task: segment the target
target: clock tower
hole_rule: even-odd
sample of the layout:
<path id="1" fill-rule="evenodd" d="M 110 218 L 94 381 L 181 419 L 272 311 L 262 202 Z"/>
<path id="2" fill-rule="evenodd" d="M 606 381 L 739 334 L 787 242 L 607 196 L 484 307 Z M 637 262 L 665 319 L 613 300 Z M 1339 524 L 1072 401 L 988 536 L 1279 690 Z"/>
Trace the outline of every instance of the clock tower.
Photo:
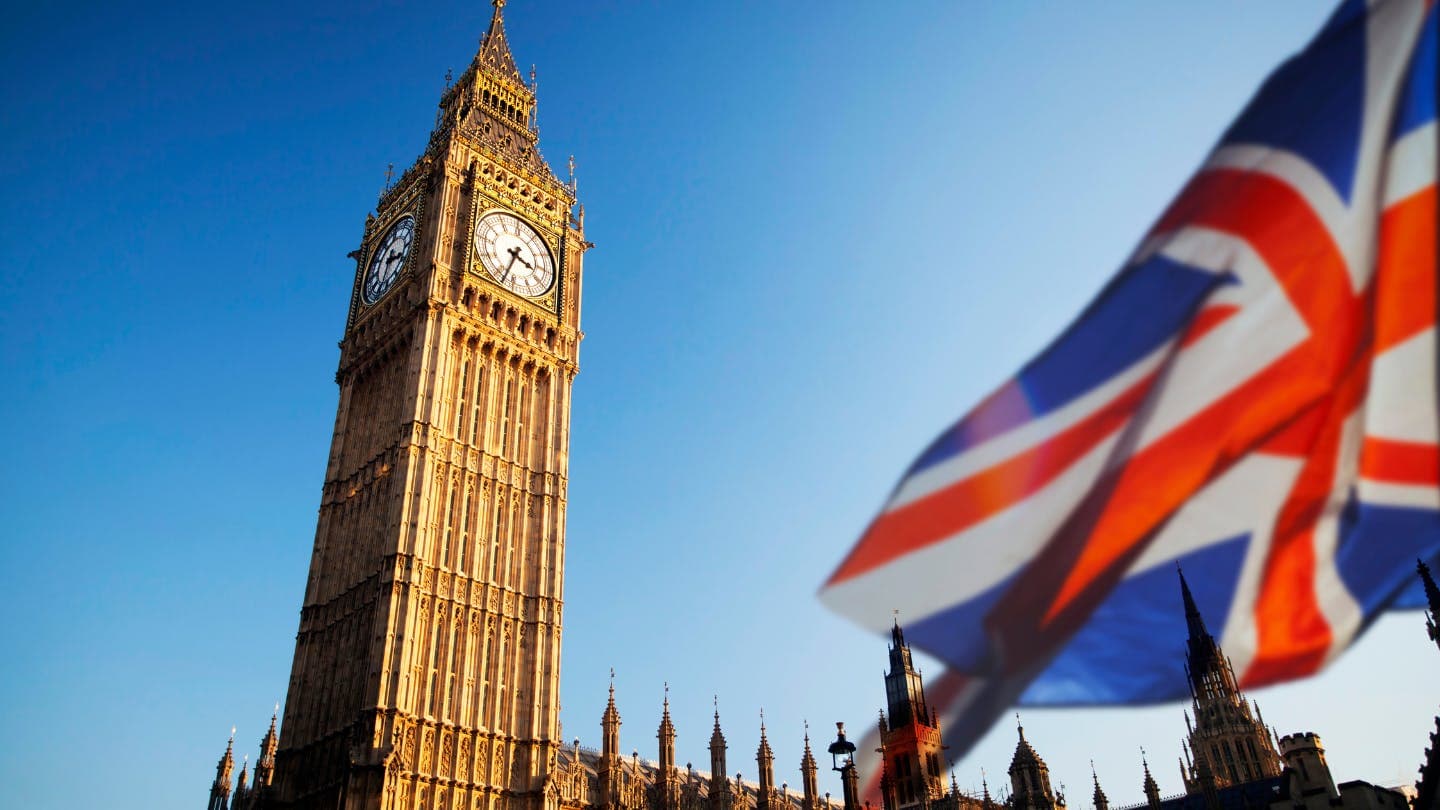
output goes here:
<path id="1" fill-rule="evenodd" d="M 442 96 L 435 128 L 420 158 L 384 191 L 362 235 L 337 376 L 339 401 L 268 805 L 333 810 L 543 810 L 559 806 L 551 776 L 559 744 L 558 715 L 570 398 L 578 357 L 582 255 L 587 247 L 573 186 L 557 179 L 538 150 L 534 84 L 517 71 L 505 34 L 501 0 L 495 0 L 493 17 L 473 62 Z"/>

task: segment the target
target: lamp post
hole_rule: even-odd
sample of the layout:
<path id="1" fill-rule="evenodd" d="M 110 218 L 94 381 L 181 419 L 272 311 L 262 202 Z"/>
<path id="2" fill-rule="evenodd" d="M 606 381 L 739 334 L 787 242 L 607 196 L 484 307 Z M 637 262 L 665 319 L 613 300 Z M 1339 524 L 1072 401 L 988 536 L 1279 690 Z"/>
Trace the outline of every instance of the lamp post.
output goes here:
<path id="1" fill-rule="evenodd" d="M 833 769 L 841 774 L 844 800 L 844 810 L 860 810 L 858 791 L 858 777 L 854 760 L 855 745 L 846 739 L 843 722 L 837 722 L 837 739 L 827 748 L 832 757 Z"/>

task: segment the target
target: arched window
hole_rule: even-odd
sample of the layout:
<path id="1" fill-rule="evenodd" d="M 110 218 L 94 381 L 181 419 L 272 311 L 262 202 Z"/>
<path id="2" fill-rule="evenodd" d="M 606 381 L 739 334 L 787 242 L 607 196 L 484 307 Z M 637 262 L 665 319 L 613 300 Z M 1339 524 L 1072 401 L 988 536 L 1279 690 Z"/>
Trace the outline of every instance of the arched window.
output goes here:
<path id="1" fill-rule="evenodd" d="M 458 572 L 464 572 L 466 565 L 466 551 L 470 533 L 471 517 L 472 488 L 467 487 L 462 509 L 460 534 L 457 546 L 456 560 L 454 568 Z"/>
<path id="2" fill-rule="evenodd" d="M 461 374 L 457 386 L 457 405 L 455 409 L 454 436 L 458 440 L 464 437 L 463 428 L 468 412 L 467 404 L 469 400 L 471 361 L 467 351 L 463 362 Z"/>

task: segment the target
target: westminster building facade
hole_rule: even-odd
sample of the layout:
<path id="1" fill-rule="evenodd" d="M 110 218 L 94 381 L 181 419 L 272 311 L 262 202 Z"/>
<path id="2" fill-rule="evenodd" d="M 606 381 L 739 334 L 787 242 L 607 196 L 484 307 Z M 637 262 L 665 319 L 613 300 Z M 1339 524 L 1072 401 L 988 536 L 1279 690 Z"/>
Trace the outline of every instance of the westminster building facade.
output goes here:
<path id="1" fill-rule="evenodd" d="M 1188 628 L 1185 655 L 1192 705 L 1183 713 L 1187 730 L 1179 769 L 1184 792 L 1166 796 L 1143 756 L 1138 780 L 1145 802 L 1113 808 L 1098 776 L 1092 772 L 1091 810 L 1440 810 L 1440 716 L 1413 790 L 1384 787 L 1359 780 L 1335 784 L 1320 737 L 1311 731 L 1281 735 L 1266 725 L 1258 706 L 1240 691 L 1228 660 L 1209 632 L 1181 574 L 1179 588 Z M 623 753 L 620 733 L 622 722 L 612 681 L 609 698 L 599 718 L 601 748 L 582 747 L 578 739 L 560 747 L 539 789 L 546 806 L 564 810 L 844 810 L 843 804 L 818 791 L 818 765 L 807 729 L 798 766 L 800 789 L 776 780 L 775 756 L 762 717 L 754 759 L 756 780 L 730 775 L 729 747 L 717 707 L 709 740 L 709 771 L 676 764 L 674 728 L 667 698 L 661 704 L 654 760 Z M 885 683 L 886 707 L 879 720 L 880 744 L 876 758 L 861 758 L 861 766 L 878 769 L 879 808 L 866 803 L 866 810 L 1068 810 L 1067 796 L 1052 783 L 1048 765 L 1018 725 L 1016 746 L 1007 770 L 1008 780 L 993 796 L 986 780 L 978 796 L 960 791 L 952 771 L 946 781 L 940 723 L 927 700 L 901 626 L 893 627 Z M 261 743 L 252 779 L 247 763 L 235 778 L 233 736 L 218 764 L 207 810 L 251 810 L 278 806 L 273 777 L 277 738 L 274 718 Z M 443 759 L 408 791 L 395 791 L 384 808 L 486 808 L 476 800 L 496 795 L 483 789 L 468 797 L 457 790 L 453 759 Z M 1440 591 L 1427 567 L 1419 565 L 1431 606 L 1426 629 L 1440 649 Z"/>
<path id="2" fill-rule="evenodd" d="M 518 71 L 506 37 L 502 0 L 494 0 L 493 17 L 468 68 L 446 88 L 424 152 L 384 192 L 362 227 L 337 376 L 339 399 L 286 699 L 250 761 L 236 762 L 233 735 L 215 770 L 207 810 L 831 810 L 843 804 L 818 792 L 818 767 L 808 733 L 779 771 L 799 770 L 799 789 L 777 780 L 776 756 L 761 720 L 752 781 L 735 774 L 718 708 L 710 734 L 708 771 L 677 763 L 667 695 L 659 710 L 654 761 L 623 753 L 614 684 L 600 718 L 599 748 L 560 738 L 559 697 L 571 388 L 578 369 L 585 232 L 573 179 L 559 179 L 539 149 L 535 83 Z M 1382 810 L 1407 807 L 1403 794 L 1360 782 L 1334 786 L 1316 735 L 1276 736 L 1241 693 L 1228 663 L 1207 630 L 1182 579 L 1192 703 L 1181 796 L 1165 798 L 1143 762 L 1146 810 L 1240 810 L 1244 808 Z M 1007 787 L 974 795 L 960 792 L 943 754 L 941 725 L 898 623 L 891 638 L 878 757 L 864 751 L 847 776 L 845 810 L 859 810 L 854 769 L 876 769 L 882 810 L 1056 810 L 1067 807 L 1042 758 L 1020 727 Z M 1436 810 L 1440 765 L 1430 753 L 1414 810 Z M 1110 810 L 1097 776 L 1092 799 L 1095 810 Z M 1426 573 L 1434 613 L 1440 614 L 1440 596 Z"/>

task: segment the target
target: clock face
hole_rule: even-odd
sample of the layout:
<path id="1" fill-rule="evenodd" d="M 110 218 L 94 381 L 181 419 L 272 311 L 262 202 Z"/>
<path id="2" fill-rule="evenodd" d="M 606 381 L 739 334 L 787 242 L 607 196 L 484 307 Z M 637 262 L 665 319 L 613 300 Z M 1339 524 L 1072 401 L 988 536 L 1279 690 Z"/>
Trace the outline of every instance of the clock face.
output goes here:
<path id="1" fill-rule="evenodd" d="M 413 241 L 415 224 L 413 216 L 405 215 L 392 225 L 380 241 L 371 258 L 363 283 L 363 296 L 365 303 L 372 304 L 378 301 L 394 284 L 404 266 Z"/>
<path id="2" fill-rule="evenodd" d="M 492 212 L 482 217 L 476 225 L 474 237 L 474 248 L 480 263 L 494 280 L 511 291 L 527 297 L 539 296 L 550 289 L 555 279 L 554 263 L 548 248 L 539 234 L 530 226 L 514 215 L 504 212 Z"/>

